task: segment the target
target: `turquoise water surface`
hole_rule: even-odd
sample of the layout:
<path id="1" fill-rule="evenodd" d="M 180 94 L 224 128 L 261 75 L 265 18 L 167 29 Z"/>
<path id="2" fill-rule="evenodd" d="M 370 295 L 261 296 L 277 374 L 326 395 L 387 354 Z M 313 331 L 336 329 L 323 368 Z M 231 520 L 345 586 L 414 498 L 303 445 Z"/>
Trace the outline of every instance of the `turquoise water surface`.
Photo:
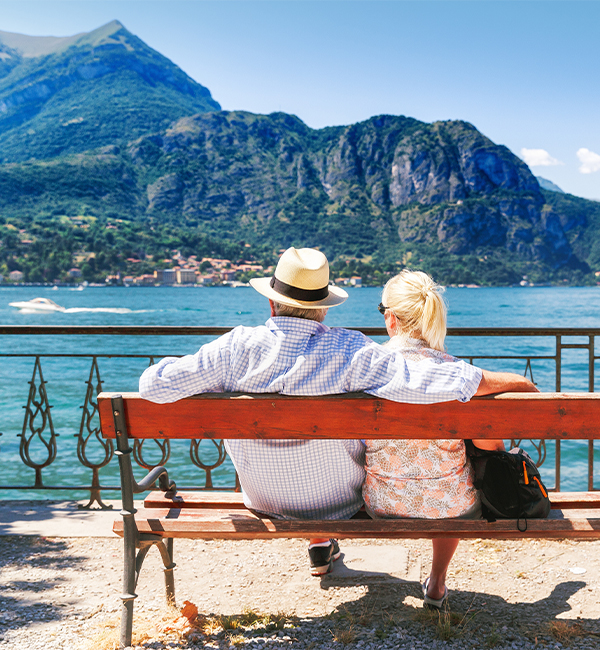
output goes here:
<path id="1" fill-rule="evenodd" d="M 234 326 L 238 324 L 255 325 L 263 323 L 269 316 L 268 302 L 251 288 L 141 287 L 89 287 L 80 292 L 72 288 L 18 287 L 0 287 L 0 323 L 7 325 L 127 325 Z M 600 327 L 600 288 L 527 287 L 523 288 L 449 288 L 446 293 L 450 327 Z M 69 359 L 59 357 L 41 359 L 55 429 L 59 435 L 57 460 L 42 472 L 47 485 L 85 485 L 90 483 L 90 471 L 75 461 L 75 435 L 79 429 L 91 358 Z M 133 354 L 162 356 L 192 353 L 209 338 L 194 336 L 163 337 L 157 336 L 122 337 L 118 336 L 2 336 L 0 342 L 0 354 Z M 2 357 L 0 369 L 0 401 L 2 408 L 0 447 L 0 484 L 33 484 L 33 471 L 23 465 L 19 458 L 19 440 L 34 362 L 31 357 Z M 448 351 L 456 356 L 554 354 L 554 338 L 478 338 L 450 337 L 447 341 Z M 350 289 L 348 302 L 329 311 L 326 322 L 330 326 L 383 326 L 383 318 L 376 309 L 380 300 L 381 288 Z M 138 376 L 148 364 L 148 359 L 115 359 L 99 358 L 103 389 L 114 391 L 137 390 Z M 587 443 L 563 443 L 562 458 L 562 490 L 587 489 Z M 563 362 L 563 391 L 587 390 L 587 351 L 575 350 L 566 352 Z M 190 463 L 188 445 L 174 446 L 170 469 L 179 485 L 197 485 L 204 479 Z M 48 297 L 67 311 L 43 314 L 22 312 L 9 306 L 10 302 L 29 300 L 36 297 Z M 532 365 L 534 379 L 542 391 L 554 391 L 554 361 L 534 361 Z M 475 362 L 487 368 L 525 373 L 525 360 L 488 360 Z M 228 462 L 213 475 L 215 485 L 233 485 L 232 469 Z M 554 452 L 549 444 L 548 459 L 542 469 L 547 484 L 554 485 Z M 116 458 L 101 471 L 103 485 L 116 485 Z M 30 497 L 55 496 L 44 492 L 32 493 Z M 0 497 L 9 498 L 11 493 L 5 490 Z"/>

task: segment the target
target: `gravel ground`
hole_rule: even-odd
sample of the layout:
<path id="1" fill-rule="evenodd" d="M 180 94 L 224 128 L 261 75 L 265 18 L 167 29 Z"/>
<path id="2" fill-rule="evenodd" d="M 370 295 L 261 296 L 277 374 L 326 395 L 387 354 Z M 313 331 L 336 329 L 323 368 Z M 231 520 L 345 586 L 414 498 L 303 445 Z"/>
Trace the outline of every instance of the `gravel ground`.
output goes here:
<path id="1" fill-rule="evenodd" d="M 148 649 L 181 648 L 291 648 L 301 650 L 324 648 L 372 649 L 476 649 L 492 647 L 510 650 L 536 648 L 600 649 L 600 542 L 526 540 L 522 542 L 462 541 L 447 578 L 451 594 L 448 610 L 441 615 L 423 608 L 419 584 L 427 575 L 430 559 L 430 544 L 425 540 L 399 542 L 343 540 L 341 545 L 346 554 L 336 566 L 334 573 L 320 580 L 308 575 L 305 543 L 300 540 L 244 541 L 206 541 L 175 540 L 177 602 L 180 607 L 186 599 L 196 605 L 200 614 L 193 626 L 176 611 L 165 608 L 159 554 L 151 551 L 144 566 L 137 591 L 134 647 Z M 102 650 L 115 647 L 120 611 L 121 543 L 120 539 L 20 537 L 0 537 L 0 648 Z M 368 571 L 368 562 L 358 570 L 348 569 L 360 554 L 390 563 L 390 571 Z M 398 567 L 387 558 L 398 557 Z"/>

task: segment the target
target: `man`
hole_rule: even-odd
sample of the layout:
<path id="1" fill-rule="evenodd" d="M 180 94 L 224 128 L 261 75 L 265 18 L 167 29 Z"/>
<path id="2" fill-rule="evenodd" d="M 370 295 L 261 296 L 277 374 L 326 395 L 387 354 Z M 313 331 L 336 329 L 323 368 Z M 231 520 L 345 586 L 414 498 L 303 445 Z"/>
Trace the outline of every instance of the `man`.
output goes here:
<path id="1" fill-rule="evenodd" d="M 343 303 L 347 297 L 345 290 L 329 285 L 328 259 L 318 250 L 290 248 L 281 256 L 273 277 L 250 280 L 253 288 L 270 300 L 271 317 L 264 326 L 254 327 L 241 326 L 205 345 L 194 355 L 164 359 L 144 372 L 140 379 L 140 396 L 155 402 L 164 403 L 205 392 L 278 393 L 292 395 L 316 395 L 363 391 L 390 400 L 415 403 L 432 403 L 451 400 L 468 401 L 472 396 L 511 390 L 536 390 L 525 378 L 508 373 L 489 373 L 461 361 L 442 364 L 405 360 L 401 354 L 382 347 L 359 332 L 338 328 L 331 329 L 322 324 L 328 309 Z M 278 517 L 314 519 L 340 519 L 352 517 L 362 506 L 361 488 L 364 481 L 364 448 L 359 440 L 228 440 L 226 446 L 238 473 L 246 505 L 254 510 Z M 312 539 L 309 548 L 312 574 L 319 575 L 328 572 L 340 553 L 336 540 Z"/>

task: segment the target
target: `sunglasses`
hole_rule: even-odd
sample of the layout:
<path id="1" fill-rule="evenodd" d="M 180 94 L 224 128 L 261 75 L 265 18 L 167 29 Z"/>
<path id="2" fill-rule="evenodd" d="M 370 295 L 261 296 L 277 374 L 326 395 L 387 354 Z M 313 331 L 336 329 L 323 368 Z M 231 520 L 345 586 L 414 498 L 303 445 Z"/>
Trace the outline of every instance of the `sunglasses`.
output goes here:
<path id="1" fill-rule="evenodd" d="M 379 312 L 383 315 L 385 315 L 385 313 L 388 308 L 383 305 L 384 304 L 380 302 L 377 308 Z"/>

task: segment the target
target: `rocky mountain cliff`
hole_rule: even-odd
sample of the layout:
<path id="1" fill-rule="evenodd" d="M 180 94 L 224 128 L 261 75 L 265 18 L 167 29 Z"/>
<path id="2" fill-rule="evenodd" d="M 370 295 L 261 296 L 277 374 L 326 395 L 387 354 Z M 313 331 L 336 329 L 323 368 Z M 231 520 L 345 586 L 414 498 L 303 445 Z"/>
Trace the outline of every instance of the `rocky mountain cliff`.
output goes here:
<path id="1" fill-rule="evenodd" d="M 319 243 L 331 253 L 368 254 L 398 244 L 425 244 L 459 255 L 509 250 L 522 260 L 542 262 L 556 268 L 582 266 L 571 250 L 567 233 L 574 224 L 561 222 L 560 215 L 546 204 L 538 183 L 525 164 L 506 148 L 495 145 L 468 123 L 455 121 L 428 124 L 406 117 L 379 116 L 358 124 L 314 131 L 292 116 L 281 114 L 262 116 L 239 112 L 222 112 L 183 118 L 162 134 L 145 137 L 131 144 L 125 154 L 147 184 L 145 212 L 150 215 L 196 223 L 211 231 L 255 241 L 265 235 L 285 246 L 304 241 Z"/>
<path id="2" fill-rule="evenodd" d="M 9 161 L 50 158 L 64 153 L 79 152 L 95 147 L 135 138 L 142 134 L 166 127 L 172 121 L 182 116 L 221 109 L 206 88 L 197 83 L 171 62 L 128 31 L 116 20 L 92 32 L 66 38 L 36 37 L 0 32 L 0 160 Z"/>

